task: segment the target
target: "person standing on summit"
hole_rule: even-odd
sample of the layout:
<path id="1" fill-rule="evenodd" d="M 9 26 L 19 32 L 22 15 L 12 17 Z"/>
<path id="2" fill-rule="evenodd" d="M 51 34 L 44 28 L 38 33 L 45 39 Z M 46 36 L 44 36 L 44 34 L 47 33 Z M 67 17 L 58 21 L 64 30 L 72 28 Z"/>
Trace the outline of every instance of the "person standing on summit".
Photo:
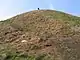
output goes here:
<path id="1" fill-rule="evenodd" d="M 39 7 L 38 10 L 40 10 Z"/>

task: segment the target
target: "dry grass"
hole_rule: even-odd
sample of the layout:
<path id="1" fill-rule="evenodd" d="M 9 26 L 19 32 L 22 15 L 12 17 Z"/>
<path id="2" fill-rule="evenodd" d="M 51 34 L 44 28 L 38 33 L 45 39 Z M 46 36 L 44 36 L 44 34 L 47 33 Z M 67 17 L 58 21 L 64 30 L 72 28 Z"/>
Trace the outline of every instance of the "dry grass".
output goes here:
<path id="1" fill-rule="evenodd" d="M 80 30 L 79 32 L 80 24 L 80 17 L 73 16 L 62 12 L 50 10 L 40 10 L 36 11 L 33 11 L 29 12 L 19 15 L 16 16 L 7 20 L 3 21 L 0 22 L 0 58 L 6 60 L 27 60 L 25 59 L 30 60 L 80 60 L 80 47 L 79 49 L 80 41 Z M 24 40 L 27 42 L 22 42 Z"/>

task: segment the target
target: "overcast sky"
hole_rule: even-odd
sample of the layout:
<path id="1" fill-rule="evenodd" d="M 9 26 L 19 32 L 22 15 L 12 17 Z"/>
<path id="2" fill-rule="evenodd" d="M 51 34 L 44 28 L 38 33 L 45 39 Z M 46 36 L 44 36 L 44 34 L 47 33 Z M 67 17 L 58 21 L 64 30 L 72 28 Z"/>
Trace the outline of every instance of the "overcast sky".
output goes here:
<path id="1" fill-rule="evenodd" d="M 42 9 L 51 9 L 61 11 L 66 12 L 71 14 L 80 16 L 80 0 L 0 0 L 0 20 L 3 20 L 11 17 L 24 12 L 37 9 L 38 7 Z"/>

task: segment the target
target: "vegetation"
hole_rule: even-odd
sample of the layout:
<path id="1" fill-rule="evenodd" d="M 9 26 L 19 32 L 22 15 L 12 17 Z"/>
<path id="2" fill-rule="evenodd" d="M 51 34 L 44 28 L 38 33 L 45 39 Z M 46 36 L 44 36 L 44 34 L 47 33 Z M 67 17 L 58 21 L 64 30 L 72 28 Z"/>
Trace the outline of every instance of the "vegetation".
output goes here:
<path id="1" fill-rule="evenodd" d="M 79 49 L 80 41 L 80 17 L 74 16 L 63 12 L 51 10 L 34 10 L 36 11 L 32 11 L 21 14 L 6 20 L 2 21 L 0 21 L 0 60 L 80 60 L 80 47 Z M 21 42 L 24 41 L 26 42 Z"/>

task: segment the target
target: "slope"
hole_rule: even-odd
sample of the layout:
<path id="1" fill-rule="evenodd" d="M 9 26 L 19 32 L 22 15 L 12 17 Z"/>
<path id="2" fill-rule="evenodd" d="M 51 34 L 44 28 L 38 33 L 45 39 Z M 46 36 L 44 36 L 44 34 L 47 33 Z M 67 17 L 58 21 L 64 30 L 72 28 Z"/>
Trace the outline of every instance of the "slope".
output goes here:
<path id="1" fill-rule="evenodd" d="M 73 16 L 69 14 L 57 11 L 51 10 L 34 10 L 36 11 L 32 11 L 21 14 L 11 18 L 4 21 L 1 21 L 0 24 L 0 59 L 5 60 L 80 60 L 80 47 L 79 49 L 80 41 L 80 17 Z"/>

